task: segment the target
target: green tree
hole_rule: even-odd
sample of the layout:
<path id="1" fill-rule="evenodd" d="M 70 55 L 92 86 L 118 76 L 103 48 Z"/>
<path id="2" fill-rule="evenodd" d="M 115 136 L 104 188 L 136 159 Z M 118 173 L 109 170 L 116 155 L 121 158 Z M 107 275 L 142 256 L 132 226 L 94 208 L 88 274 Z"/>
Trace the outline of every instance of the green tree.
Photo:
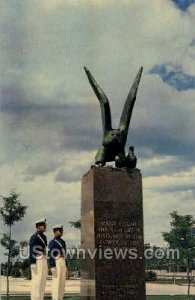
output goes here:
<path id="1" fill-rule="evenodd" d="M 195 244 L 195 238 L 190 235 L 190 229 L 195 223 L 195 221 L 192 215 L 180 215 L 175 211 L 174 211 L 170 213 L 171 219 L 171 223 L 170 221 L 171 228 L 170 232 L 163 232 L 162 234 L 165 241 L 169 244 L 170 248 L 179 250 L 179 256 L 180 263 L 182 262 L 186 264 L 187 275 L 188 285 L 188 289 L 187 293 L 189 297 L 190 293 L 190 289 L 191 281 L 190 271 L 193 261 L 194 256 L 195 258 L 195 250 L 194 252 Z"/>
<path id="2" fill-rule="evenodd" d="M 22 257 L 22 261 L 20 263 L 20 271 L 22 275 L 22 277 L 24 277 L 28 279 L 30 279 L 31 276 L 30 271 L 30 267 L 29 260 L 30 259 L 26 258 L 28 254 L 28 243 L 29 245 L 28 241 L 24 240 L 22 241 L 20 241 L 19 246 L 20 250 L 20 254 L 22 254 L 20 258 Z"/>
<path id="3" fill-rule="evenodd" d="M 74 222 L 72 221 L 68 222 L 72 225 L 71 226 L 77 229 L 80 229 L 81 227 L 81 220 L 79 220 Z"/>
<path id="4" fill-rule="evenodd" d="M 19 246 L 17 245 L 17 241 L 13 240 L 12 237 L 12 228 L 15 223 L 22 220 L 26 212 L 27 206 L 23 206 L 19 201 L 18 199 L 20 195 L 12 191 L 8 197 L 2 197 L 2 205 L 0 211 L 1 216 L 3 220 L 3 222 L 8 228 L 8 233 L 4 233 L 3 236 L 0 241 L 2 246 L 6 249 L 7 263 L 6 278 L 7 276 L 7 299 L 9 299 L 9 276 L 11 273 L 12 265 L 12 261 L 19 253 Z"/>
<path id="5" fill-rule="evenodd" d="M 75 253 L 70 259 L 70 257 L 66 258 L 68 259 L 68 264 L 70 272 L 71 271 L 76 271 L 74 270 L 78 271 L 80 277 L 80 267 L 81 261 L 80 263 L 80 258 L 78 258 L 76 252 Z M 70 221 L 69 224 L 76 229 L 81 229 L 81 220 L 76 220 L 78 221 Z M 75 247 L 71 248 L 76 251 L 77 251 L 77 248 Z"/>
<path id="6" fill-rule="evenodd" d="M 74 272 L 77 271 L 79 275 L 80 273 L 80 258 L 78 256 L 78 252 L 77 254 L 78 248 L 79 247 L 73 246 L 68 250 L 71 252 L 71 255 L 67 255 L 68 270 L 71 272 Z"/>

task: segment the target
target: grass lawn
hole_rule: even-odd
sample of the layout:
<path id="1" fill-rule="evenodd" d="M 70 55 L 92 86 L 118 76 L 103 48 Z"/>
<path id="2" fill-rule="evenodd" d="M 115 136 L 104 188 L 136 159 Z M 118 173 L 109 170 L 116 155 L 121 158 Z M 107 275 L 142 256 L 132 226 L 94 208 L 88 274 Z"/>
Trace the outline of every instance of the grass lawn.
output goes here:
<path id="1" fill-rule="evenodd" d="M 12 300 L 30 300 L 30 296 L 21 296 L 17 295 L 19 296 L 10 296 L 9 299 Z M 77 296 L 73 297 L 66 297 L 63 299 L 68 300 L 79 300 L 80 298 L 81 297 L 76 297 Z M 51 300 L 51 297 L 47 296 L 49 297 L 44 297 L 45 300 Z M 6 297 L 5 296 L 1 296 L 1 298 L 2 300 L 6 300 Z"/>
<path id="2" fill-rule="evenodd" d="M 19 296 L 11 296 L 10 295 L 9 300 L 30 300 L 30 296 L 23 296 L 17 295 Z M 81 297 L 71 296 L 73 297 L 69 296 L 71 297 L 66 297 L 63 299 L 68 300 L 79 300 L 80 298 Z M 49 297 L 44 297 L 45 300 L 51 300 L 51 297 L 47 296 Z M 6 297 L 5 296 L 1 296 L 1 298 L 2 300 L 6 300 Z"/>
<path id="3" fill-rule="evenodd" d="M 147 296 L 147 300 L 187 300 L 192 299 L 190 300 L 195 300 L 195 296 L 191 296 L 189 299 L 187 296 L 181 296 L 178 295 L 174 296 Z M 10 300 L 30 300 L 30 297 L 26 296 L 10 296 Z M 75 297 L 77 296 L 73 297 L 66 297 L 63 299 L 68 300 L 78 300 L 81 298 L 80 297 Z M 46 300 L 51 300 L 51 297 L 47 297 L 43 298 Z M 2 298 L 0 299 L 4 300 L 7 298 L 2 296 Z"/>
<path id="4" fill-rule="evenodd" d="M 174 296 L 147 296 L 147 300 L 187 300 L 192 299 L 190 300 L 195 300 L 195 296 L 191 296 L 189 299 L 187 296 L 181 296 L 178 295 Z"/>

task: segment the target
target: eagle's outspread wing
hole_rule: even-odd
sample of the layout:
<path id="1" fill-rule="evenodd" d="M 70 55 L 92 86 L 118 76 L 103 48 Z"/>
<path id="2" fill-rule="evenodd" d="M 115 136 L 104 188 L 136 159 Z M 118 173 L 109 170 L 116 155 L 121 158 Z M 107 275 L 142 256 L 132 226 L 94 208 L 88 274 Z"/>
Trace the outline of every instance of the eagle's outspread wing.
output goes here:
<path id="1" fill-rule="evenodd" d="M 128 131 L 132 113 L 136 98 L 138 88 L 141 77 L 142 71 L 143 71 L 143 67 L 141 67 L 138 72 L 133 84 L 131 88 L 125 103 L 123 111 L 121 117 L 119 127 L 123 136 L 123 144 L 127 143 L 126 142 Z"/>
<path id="2" fill-rule="evenodd" d="M 106 130 L 110 130 L 112 128 L 111 121 L 111 115 L 109 101 L 103 90 L 101 88 L 97 83 L 92 75 L 89 70 L 85 67 L 84 68 L 90 83 L 100 103 L 102 118 L 102 123 L 104 132 L 104 134 Z"/>

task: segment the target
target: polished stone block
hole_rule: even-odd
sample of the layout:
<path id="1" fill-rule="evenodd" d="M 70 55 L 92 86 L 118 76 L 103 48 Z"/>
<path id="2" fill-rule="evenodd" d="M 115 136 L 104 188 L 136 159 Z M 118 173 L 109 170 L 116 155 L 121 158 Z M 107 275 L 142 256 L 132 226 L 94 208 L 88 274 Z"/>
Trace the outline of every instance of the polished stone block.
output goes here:
<path id="1" fill-rule="evenodd" d="M 82 180 L 81 235 L 81 247 L 85 249 L 85 259 L 82 259 L 81 266 L 81 299 L 96 299 L 100 300 L 114 299 L 145 300 L 145 270 L 143 254 L 144 248 L 143 227 L 142 177 L 139 170 L 135 169 L 130 171 L 109 167 L 92 167 Z"/>

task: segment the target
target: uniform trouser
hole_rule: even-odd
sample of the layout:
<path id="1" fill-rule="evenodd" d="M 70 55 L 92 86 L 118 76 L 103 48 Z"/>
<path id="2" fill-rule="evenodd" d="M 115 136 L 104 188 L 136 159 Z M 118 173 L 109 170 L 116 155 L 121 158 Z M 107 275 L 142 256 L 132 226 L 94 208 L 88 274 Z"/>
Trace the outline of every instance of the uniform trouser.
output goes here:
<path id="1" fill-rule="evenodd" d="M 58 257 L 60 258 L 56 258 L 56 270 L 52 278 L 52 300 L 62 300 L 64 295 L 65 284 L 66 276 L 66 272 L 67 270 L 65 261 L 63 257 Z"/>
<path id="2" fill-rule="evenodd" d="M 43 258 L 37 258 L 36 263 L 36 268 L 31 268 L 31 274 L 32 278 L 31 283 L 31 300 L 42 300 L 44 299 L 44 295 L 46 282 L 48 271 L 47 258 L 45 257 L 41 257 Z"/>

